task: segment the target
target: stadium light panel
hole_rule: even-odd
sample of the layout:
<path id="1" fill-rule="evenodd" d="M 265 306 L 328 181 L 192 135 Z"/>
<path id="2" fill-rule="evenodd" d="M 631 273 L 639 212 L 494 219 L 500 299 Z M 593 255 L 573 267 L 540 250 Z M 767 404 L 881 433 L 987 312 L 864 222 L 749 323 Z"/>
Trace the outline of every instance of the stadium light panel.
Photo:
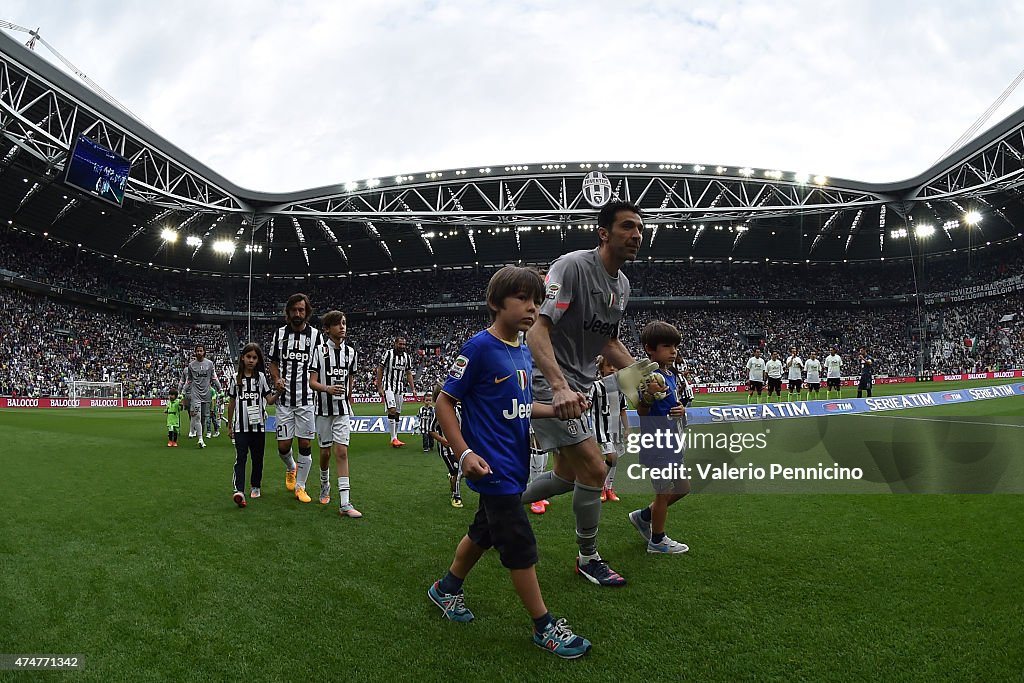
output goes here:
<path id="1" fill-rule="evenodd" d="M 816 175 L 814 178 L 814 183 L 818 185 L 823 185 L 827 184 L 828 180 L 826 176 L 820 175 Z"/>
<path id="2" fill-rule="evenodd" d="M 169 242 L 171 243 L 176 242 L 179 236 L 177 232 L 172 229 L 168 228 L 164 228 L 161 232 L 161 237 L 165 242 Z"/>
<path id="3" fill-rule="evenodd" d="M 915 227 L 915 235 L 919 238 L 927 238 L 932 236 L 935 232 L 935 227 L 930 224 L 920 224 Z"/>
<path id="4" fill-rule="evenodd" d="M 352 192 L 358 189 L 358 182 L 354 181 L 350 181 L 345 184 L 346 191 Z"/>
<path id="5" fill-rule="evenodd" d="M 199 236 L 191 235 L 186 238 L 186 245 L 193 247 L 198 247 L 202 245 L 202 240 Z"/>
<path id="6" fill-rule="evenodd" d="M 810 174 L 805 172 L 796 172 L 793 177 L 794 181 L 801 184 L 806 184 L 810 179 Z"/>
<path id="7" fill-rule="evenodd" d="M 968 225 L 972 226 L 976 225 L 981 222 L 981 214 L 977 211 L 970 211 L 965 214 L 965 221 Z"/>
<path id="8" fill-rule="evenodd" d="M 745 167 L 738 170 L 739 174 L 743 176 L 748 178 L 752 176 L 754 172 L 751 168 Z"/>
<path id="9" fill-rule="evenodd" d="M 235 243 L 230 240 L 219 240 L 212 245 L 215 252 L 223 254 L 232 254 L 235 250 Z"/>
<path id="10" fill-rule="evenodd" d="M 890 236 L 892 239 L 905 238 L 908 234 L 906 228 L 902 228 L 898 229 L 890 230 Z"/>

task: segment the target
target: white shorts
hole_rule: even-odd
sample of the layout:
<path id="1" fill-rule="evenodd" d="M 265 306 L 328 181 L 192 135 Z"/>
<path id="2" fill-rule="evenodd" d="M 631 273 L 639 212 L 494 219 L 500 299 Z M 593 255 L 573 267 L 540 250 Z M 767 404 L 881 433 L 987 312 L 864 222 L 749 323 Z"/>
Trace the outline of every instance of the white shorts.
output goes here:
<path id="1" fill-rule="evenodd" d="M 401 413 L 403 404 L 402 399 L 402 393 L 397 394 L 391 390 L 385 390 L 385 404 L 387 410 L 396 409 L 400 415 Z"/>
<path id="2" fill-rule="evenodd" d="M 277 440 L 281 441 L 290 440 L 294 438 L 311 439 L 317 434 L 314 419 L 314 409 L 313 405 L 292 407 L 277 405 L 276 410 L 276 424 Z"/>
<path id="3" fill-rule="evenodd" d="M 341 415 L 339 416 L 316 416 L 315 420 L 316 422 L 317 440 L 321 447 L 328 447 L 335 443 L 348 446 L 350 439 L 350 427 L 351 421 L 349 415 Z"/>

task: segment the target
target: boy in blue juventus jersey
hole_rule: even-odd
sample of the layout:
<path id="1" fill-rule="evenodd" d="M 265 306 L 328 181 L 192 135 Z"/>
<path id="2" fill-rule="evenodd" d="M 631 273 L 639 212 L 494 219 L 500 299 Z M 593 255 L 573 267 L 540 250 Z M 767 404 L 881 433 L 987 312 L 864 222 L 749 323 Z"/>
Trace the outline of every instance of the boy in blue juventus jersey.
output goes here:
<path id="1" fill-rule="evenodd" d="M 427 594 L 449 620 L 467 622 L 474 618 L 464 601 L 462 583 L 488 548 L 496 547 L 502 564 L 509 569 L 514 587 L 534 622 L 533 643 L 563 658 L 577 658 L 589 652 L 592 643 L 573 633 L 564 619 L 555 620 L 548 611 L 542 597 L 535 570 L 538 559 L 536 541 L 521 501 L 529 473 L 529 432 L 531 415 L 550 417 L 556 414 L 550 405 L 534 404 L 530 382 L 533 358 L 519 335 L 533 325 L 545 290 L 540 276 L 533 269 L 505 266 L 490 279 L 486 297 L 493 324 L 468 340 L 453 364 L 436 405 L 436 416 L 471 488 L 479 493 L 479 507 L 468 531 L 458 544 L 453 562 L 444 577 L 432 585 Z M 461 426 L 455 415 L 456 402 L 461 403 L 463 420 Z M 582 409 L 586 398 L 578 395 Z"/>

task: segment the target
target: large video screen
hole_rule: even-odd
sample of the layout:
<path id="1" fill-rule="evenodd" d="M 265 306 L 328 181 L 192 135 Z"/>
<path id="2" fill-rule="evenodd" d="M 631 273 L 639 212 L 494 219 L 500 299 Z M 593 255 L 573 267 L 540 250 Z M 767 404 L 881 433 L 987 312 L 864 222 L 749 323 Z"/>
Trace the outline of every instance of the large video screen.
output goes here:
<path id="1" fill-rule="evenodd" d="M 65 181 L 75 187 L 118 206 L 122 205 L 126 185 L 131 165 L 128 160 L 95 142 L 83 135 L 79 135 L 72 150 L 66 169 Z"/>

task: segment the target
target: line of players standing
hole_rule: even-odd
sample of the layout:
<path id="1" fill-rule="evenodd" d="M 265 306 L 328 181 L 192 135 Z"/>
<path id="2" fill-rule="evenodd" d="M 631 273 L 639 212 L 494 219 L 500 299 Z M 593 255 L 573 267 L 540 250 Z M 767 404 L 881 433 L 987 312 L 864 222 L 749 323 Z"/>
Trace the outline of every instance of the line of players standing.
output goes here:
<path id="1" fill-rule="evenodd" d="M 806 400 L 820 399 L 821 377 L 823 367 L 826 374 L 826 401 L 835 392 L 837 398 L 842 398 L 841 389 L 843 360 L 836 345 L 831 347 L 829 355 L 824 358 L 824 365 L 817 357 L 817 352 L 811 351 L 806 361 L 799 356 L 797 347 L 792 346 L 786 359 L 782 360 L 778 351 L 772 351 L 769 360 L 764 359 L 760 348 L 755 348 L 745 367 L 747 371 L 747 403 L 766 402 L 774 392 L 778 400 L 782 400 L 781 392 L 784 373 L 788 381 L 787 400 L 801 400 L 806 380 Z M 857 360 L 861 372 L 856 396 L 860 399 L 865 391 L 871 397 L 874 374 L 874 361 L 866 347 L 860 347 Z M 767 394 L 763 393 L 767 382 Z"/>

